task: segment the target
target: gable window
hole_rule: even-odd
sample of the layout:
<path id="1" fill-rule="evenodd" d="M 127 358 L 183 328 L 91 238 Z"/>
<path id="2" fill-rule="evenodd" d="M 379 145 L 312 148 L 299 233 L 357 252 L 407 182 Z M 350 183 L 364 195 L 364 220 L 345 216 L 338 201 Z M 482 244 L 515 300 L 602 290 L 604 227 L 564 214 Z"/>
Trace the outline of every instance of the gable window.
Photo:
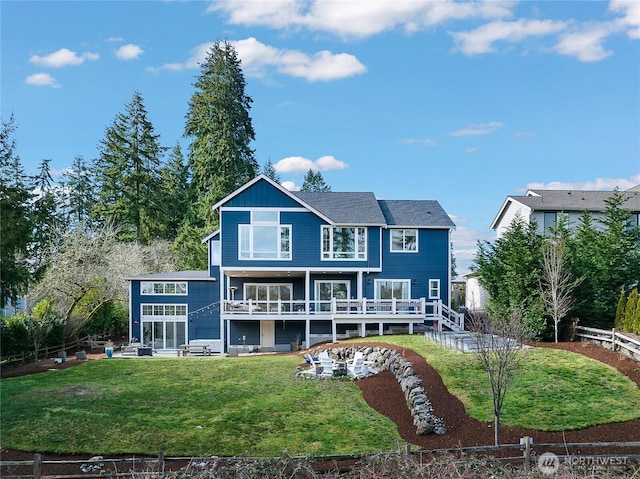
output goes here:
<path id="1" fill-rule="evenodd" d="M 141 295 L 187 295 L 187 282 L 141 282 Z"/>
<path id="2" fill-rule="evenodd" d="M 280 225 L 280 211 L 272 210 L 256 210 L 251 212 L 251 223 L 238 225 L 239 245 L 239 259 L 244 260 L 259 260 L 263 259 L 278 260 L 287 260 L 291 259 L 291 225 Z"/>
<path id="3" fill-rule="evenodd" d="M 428 285 L 429 283 L 429 299 L 440 299 L 440 280 L 438 279 L 430 279 Z"/>
<path id="4" fill-rule="evenodd" d="M 391 237 L 391 252 L 418 252 L 418 235 L 416 229 L 395 229 L 390 231 Z"/>
<path id="5" fill-rule="evenodd" d="M 376 280 L 375 287 L 375 293 L 376 299 L 410 299 L 410 280 Z"/>
<path id="6" fill-rule="evenodd" d="M 362 260 L 366 259 L 366 228 L 362 227 L 338 227 L 322 226 L 322 260 Z"/>

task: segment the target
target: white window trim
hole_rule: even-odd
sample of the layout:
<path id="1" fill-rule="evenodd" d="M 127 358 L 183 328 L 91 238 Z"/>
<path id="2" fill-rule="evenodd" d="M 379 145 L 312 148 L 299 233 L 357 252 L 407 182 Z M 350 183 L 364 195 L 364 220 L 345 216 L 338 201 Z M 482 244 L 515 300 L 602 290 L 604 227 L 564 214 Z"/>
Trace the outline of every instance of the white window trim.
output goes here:
<path id="1" fill-rule="evenodd" d="M 277 221 L 258 221 L 254 219 L 254 211 L 250 211 L 250 223 L 246 224 L 238 224 L 238 261 L 291 261 L 293 256 L 293 241 L 292 237 L 293 233 L 293 229 L 291 224 L 280 224 L 280 210 L 255 210 L 258 211 L 274 211 L 277 215 Z M 276 253 L 277 257 L 268 258 L 262 257 L 255 257 L 254 244 L 254 227 L 262 227 L 269 226 L 277 228 L 277 248 Z M 242 256 L 242 229 L 247 229 L 249 236 L 249 256 Z M 287 229 L 289 233 L 288 235 L 289 241 L 289 249 L 286 253 L 282 251 L 282 235 L 283 229 Z"/>
<path id="2" fill-rule="evenodd" d="M 429 279 L 428 282 L 428 291 L 429 299 L 441 299 L 441 286 L 440 279 Z M 437 295 L 432 295 L 432 283 L 436 283 L 437 285 Z"/>
<path id="3" fill-rule="evenodd" d="M 408 298 L 402 298 L 405 299 L 412 299 L 412 294 L 411 289 L 412 281 L 409 279 L 387 279 L 382 278 L 374 280 L 374 299 L 380 300 L 379 295 L 379 284 L 383 282 L 402 283 L 408 283 Z"/>
<path id="4" fill-rule="evenodd" d="M 188 288 L 189 286 L 188 281 L 140 281 L 140 295 L 143 296 L 188 296 Z M 184 292 L 164 293 L 159 293 L 155 292 L 155 284 L 162 284 L 166 286 L 168 284 L 184 284 Z M 144 284 L 151 284 L 152 292 L 144 292 L 143 287 Z"/>
<path id="5" fill-rule="evenodd" d="M 418 229 L 414 228 L 398 228 L 396 229 L 391 229 L 389 237 L 390 248 L 390 252 L 397 253 L 419 253 L 419 236 Z M 416 249 L 412 250 L 406 249 L 404 240 L 405 232 L 407 231 L 414 231 L 416 239 Z M 399 232 L 403 232 L 403 249 L 393 249 L 393 241 L 392 236 L 394 231 Z"/>
<path id="6" fill-rule="evenodd" d="M 178 320 L 182 320 L 186 321 L 188 317 L 189 311 L 188 305 L 184 303 L 140 303 L 140 316 L 141 320 L 166 321 Z M 145 306 L 151 306 L 153 311 L 153 306 L 162 306 L 164 309 L 166 306 L 183 307 L 185 308 L 185 315 L 180 314 L 172 315 L 162 314 L 164 315 L 144 314 L 143 312 Z"/>
<path id="7" fill-rule="evenodd" d="M 354 252 L 354 257 L 350 258 L 335 258 L 336 253 L 333 248 L 334 242 L 333 234 L 336 227 L 328 225 L 322 225 L 321 230 L 320 241 L 321 261 L 365 261 L 368 257 L 368 228 L 361 226 L 337 226 L 340 228 L 353 228 L 355 231 L 355 237 L 354 239 L 356 248 Z M 358 251 L 358 247 L 359 241 L 358 232 L 359 228 L 364 230 L 364 251 Z M 330 238 L 329 251 L 324 251 L 324 243 L 323 239 L 325 230 L 330 231 Z M 325 258 L 325 252 L 330 256 Z"/>

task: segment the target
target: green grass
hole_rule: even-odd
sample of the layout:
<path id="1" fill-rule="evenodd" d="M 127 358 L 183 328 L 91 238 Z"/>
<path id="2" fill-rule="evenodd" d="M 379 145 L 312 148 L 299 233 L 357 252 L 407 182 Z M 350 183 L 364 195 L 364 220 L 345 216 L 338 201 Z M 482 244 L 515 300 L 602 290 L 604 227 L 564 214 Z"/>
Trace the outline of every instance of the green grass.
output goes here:
<path id="1" fill-rule="evenodd" d="M 640 417 L 640 390 L 634 382 L 609 366 L 576 353 L 546 348 L 535 348 L 528 351 L 527 358 L 518 371 L 512 386 L 507 395 L 501 414 L 501 425 L 546 431 L 556 431 L 578 429 L 593 425 L 632 420 Z M 487 375 L 474 354 L 463 354 L 448 350 L 419 336 L 387 336 L 378 340 L 411 349 L 422 355 L 439 373 L 450 392 L 462 401 L 468 414 L 481 421 L 493 422 L 493 406 Z"/>
<path id="2" fill-rule="evenodd" d="M 395 449 L 400 439 L 396 425 L 367 406 L 357 385 L 350 381 L 330 380 L 320 381 L 294 378 L 295 368 L 301 361 L 293 356 L 266 356 L 227 360 L 218 358 L 206 359 L 101 360 L 60 371 L 1 380 L 1 446 L 32 451 L 75 452 L 110 454 L 124 453 L 153 454 L 162 449 L 169 455 L 186 455 L 263 456 L 280 455 L 285 448 L 292 454 L 329 454 L 385 451 Z"/>
<path id="3" fill-rule="evenodd" d="M 59 371 L 2 380 L 0 387 L 0 430 L 3 447 L 34 451 L 113 454 L 156 454 L 160 449 L 173 456 L 278 456 L 286 449 L 293 455 L 362 453 L 395 450 L 400 439 L 395 424 L 366 406 L 359 388 L 351 381 L 298 379 L 293 376 L 300 359 L 292 356 L 279 355 L 245 358 L 187 358 L 140 360 L 102 360 Z M 531 350 L 506 399 L 501 418 L 503 425 L 539 430 L 572 430 L 596 424 L 625 421 L 640 417 L 640 391 L 634 383 L 614 369 L 580 355 L 558 350 L 541 348 Z M 492 422 L 491 399 L 486 374 L 472 354 L 461 354 L 447 350 L 418 336 L 385 336 L 379 340 L 415 350 L 437 369 L 450 391 L 461 399 L 470 415 L 482 421 Z"/>

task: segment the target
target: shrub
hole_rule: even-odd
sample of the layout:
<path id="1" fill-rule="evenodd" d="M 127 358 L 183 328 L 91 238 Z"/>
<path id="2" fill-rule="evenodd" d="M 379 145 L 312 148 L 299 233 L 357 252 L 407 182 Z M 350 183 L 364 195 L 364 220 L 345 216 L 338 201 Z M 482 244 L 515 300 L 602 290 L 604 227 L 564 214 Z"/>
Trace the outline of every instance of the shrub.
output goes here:
<path id="1" fill-rule="evenodd" d="M 621 288 L 620 295 L 617 306 L 615 318 L 614 325 L 617 330 L 623 330 L 625 313 L 626 299 L 624 288 Z"/>
<path id="2" fill-rule="evenodd" d="M 638 288 L 633 288 L 627 300 L 625 311 L 624 319 L 623 330 L 627 332 L 634 332 L 634 319 L 638 301 Z"/>

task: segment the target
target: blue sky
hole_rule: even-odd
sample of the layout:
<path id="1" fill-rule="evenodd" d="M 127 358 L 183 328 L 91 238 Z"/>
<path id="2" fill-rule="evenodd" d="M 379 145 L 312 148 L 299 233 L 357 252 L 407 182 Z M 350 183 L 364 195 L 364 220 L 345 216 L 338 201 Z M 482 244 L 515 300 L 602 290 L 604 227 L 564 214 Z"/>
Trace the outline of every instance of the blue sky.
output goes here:
<path id="1" fill-rule="evenodd" d="M 489 226 L 507 195 L 524 193 L 528 188 L 625 189 L 640 183 L 640 1 L 490 1 L 486 2 L 420 1 L 134 1 L 5 1 L 1 1 L 1 119 L 15 116 L 17 151 L 28 174 L 34 174 L 41 159 L 50 159 L 55 172 L 62 172 L 79 155 L 92 160 L 106 128 L 139 90 L 163 145 L 171 147 L 178 141 L 187 153 L 183 119 L 207 47 L 218 39 L 233 42 L 239 54 L 253 103 L 251 114 L 257 139 L 253 145 L 260 165 L 270 159 L 289 188 L 299 187 L 308 168 L 318 169 L 334 191 L 372 191 L 381 199 L 437 199 L 457 224 L 453 243 L 460 273 L 467 272 L 477 241 L 496 237 Z"/>

